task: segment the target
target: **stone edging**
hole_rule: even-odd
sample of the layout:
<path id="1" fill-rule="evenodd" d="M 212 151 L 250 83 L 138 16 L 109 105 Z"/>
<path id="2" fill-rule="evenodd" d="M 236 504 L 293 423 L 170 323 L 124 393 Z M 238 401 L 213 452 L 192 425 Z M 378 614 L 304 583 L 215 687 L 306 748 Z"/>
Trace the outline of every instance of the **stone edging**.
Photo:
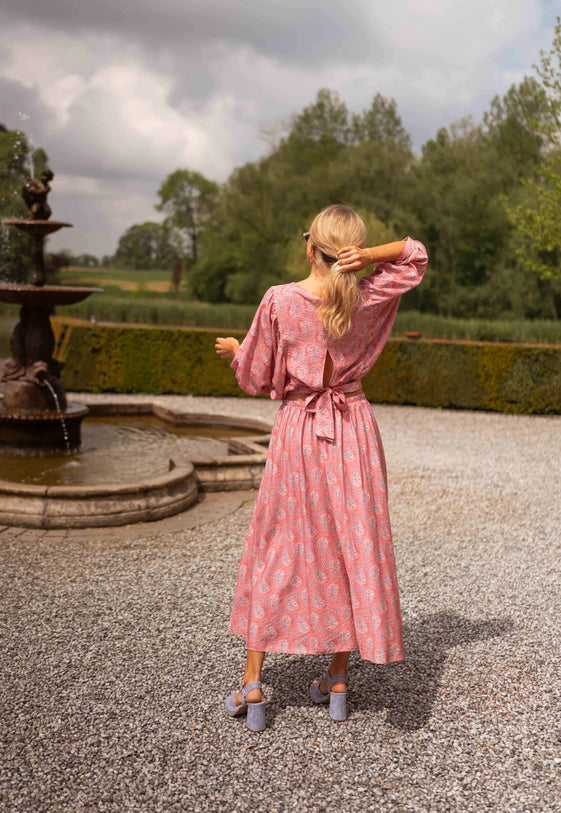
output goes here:
<path id="1" fill-rule="evenodd" d="M 264 420 L 222 415 L 178 412 L 156 404 L 146 403 L 96 403 L 87 405 L 92 416 L 126 415 L 130 416 L 152 414 L 164 421 L 178 426 L 203 424 L 223 428 L 244 428 L 257 430 L 255 436 L 229 439 L 229 457 L 201 458 L 190 462 L 170 460 L 170 471 L 156 478 L 131 483 L 85 486 L 47 486 L 20 484 L 0 480 L 0 525 L 49 529 L 60 528 L 64 529 L 114 526 L 162 519 L 184 511 L 197 501 L 198 492 L 244 490 L 258 487 L 264 468 L 271 425 Z"/>

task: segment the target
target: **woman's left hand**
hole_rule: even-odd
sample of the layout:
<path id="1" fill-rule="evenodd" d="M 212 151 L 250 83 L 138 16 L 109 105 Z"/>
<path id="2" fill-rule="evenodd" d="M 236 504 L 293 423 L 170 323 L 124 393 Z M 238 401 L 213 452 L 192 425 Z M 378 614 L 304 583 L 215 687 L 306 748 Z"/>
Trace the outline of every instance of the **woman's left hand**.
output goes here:
<path id="1" fill-rule="evenodd" d="M 355 246 L 348 246 L 343 248 L 338 252 L 337 257 L 338 263 L 342 271 L 351 271 L 356 272 L 361 270 L 372 264 L 372 258 L 370 252 L 366 249 Z"/>

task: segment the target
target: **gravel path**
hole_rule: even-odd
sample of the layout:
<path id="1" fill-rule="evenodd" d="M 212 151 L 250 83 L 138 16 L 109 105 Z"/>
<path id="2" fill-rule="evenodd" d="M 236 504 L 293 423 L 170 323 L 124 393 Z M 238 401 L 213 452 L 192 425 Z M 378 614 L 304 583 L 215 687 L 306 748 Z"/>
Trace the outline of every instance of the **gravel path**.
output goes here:
<path id="1" fill-rule="evenodd" d="M 320 811 L 363 813 L 367 811 L 559 811 L 561 762 L 560 553 L 561 417 L 534 417 L 382 406 L 375 408 L 388 458 L 392 518 L 404 625 L 406 661 L 382 667 L 351 656 L 350 715 L 347 723 L 333 724 L 325 708 L 313 707 L 307 697 L 308 682 L 323 674 L 329 656 L 267 655 L 263 676 L 268 705 L 268 729 L 260 735 L 246 731 L 243 718 L 227 718 L 222 699 L 240 682 L 244 641 L 227 632 L 240 552 L 252 505 L 251 497 L 228 515 L 192 529 L 160 523 L 152 535 L 130 531 L 113 538 L 94 531 L 68 534 L 64 542 L 45 535 L 0 533 L 1 726 L 0 811 L 241 811 L 270 813 Z M 277 406 L 264 400 L 157 398 L 188 409 L 273 416 Z"/>

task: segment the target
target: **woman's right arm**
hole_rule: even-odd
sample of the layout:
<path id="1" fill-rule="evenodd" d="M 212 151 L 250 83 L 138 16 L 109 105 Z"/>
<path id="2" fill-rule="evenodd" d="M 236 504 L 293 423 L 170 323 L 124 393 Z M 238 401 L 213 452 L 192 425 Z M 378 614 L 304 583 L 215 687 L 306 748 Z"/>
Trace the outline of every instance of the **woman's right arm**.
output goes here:
<path id="1" fill-rule="evenodd" d="M 388 262 L 392 262 L 398 259 L 405 247 L 407 241 L 403 240 L 368 248 L 361 248 L 354 246 L 344 247 L 337 255 L 338 264 L 346 271 L 359 271 L 373 264 Z"/>
<path id="2" fill-rule="evenodd" d="M 408 237 L 404 240 L 367 249 L 347 247 L 339 253 L 338 260 L 343 271 L 358 271 L 373 263 L 379 263 L 370 274 L 360 280 L 360 286 L 373 304 L 389 300 L 400 296 L 420 283 L 423 277 L 428 261 L 426 249 L 420 241 Z M 346 263 L 341 262 L 346 259 Z"/>

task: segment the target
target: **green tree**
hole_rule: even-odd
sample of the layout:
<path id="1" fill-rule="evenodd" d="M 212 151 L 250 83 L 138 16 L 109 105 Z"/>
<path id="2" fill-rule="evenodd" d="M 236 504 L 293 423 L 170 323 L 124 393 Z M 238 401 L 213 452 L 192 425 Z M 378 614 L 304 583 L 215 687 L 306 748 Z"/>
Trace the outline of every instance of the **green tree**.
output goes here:
<path id="1" fill-rule="evenodd" d="M 410 136 L 405 129 L 398 113 L 395 99 L 387 99 L 378 92 L 373 99 L 370 108 L 359 114 L 354 114 L 352 118 L 352 126 L 353 140 L 357 143 L 368 141 L 380 144 L 390 144 L 401 147 L 404 151 L 411 151 L 412 144 Z"/>
<path id="2" fill-rule="evenodd" d="M 513 178 L 518 182 L 542 163 L 545 140 L 542 134 L 538 132 L 532 122 L 544 122 L 547 117 L 547 99 L 544 90 L 533 77 L 526 77 L 517 85 L 513 85 L 503 97 L 494 96 L 489 109 L 483 116 L 483 132 L 489 145 L 493 146 L 504 168 L 506 185 L 511 186 Z"/>
<path id="3" fill-rule="evenodd" d="M 194 263 L 199 259 L 201 238 L 205 229 L 211 225 L 217 209 L 219 190 L 219 186 L 199 173 L 185 169 L 178 169 L 169 175 L 157 191 L 161 202 L 155 206 L 157 210 L 165 213 L 165 225 L 176 239 L 177 247 L 190 263 Z"/>
<path id="4" fill-rule="evenodd" d="M 291 120 L 287 131 L 267 157 L 236 169 L 222 189 L 215 221 L 203 234 L 201 258 L 187 273 L 193 289 L 199 297 L 213 301 L 257 302 L 268 286 L 291 280 L 294 249 L 312 218 L 318 211 L 334 202 L 341 202 L 356 206 L 381 220 L 392 233 L 402 231 L 398 199 L 407 185 L 406 178 L 413 160 L 409 139 L 397 114 L 395 103 L 377 95 L 368 111 L 353 117 L 337 93 L 322 88 L 313 102 Z"/>
<path id="5" fill-rule="evenodd" d="M 173 245 L 170 236 L 169 230 L 165 224 L 154 222 L 147 222 L 131 226 L 119 239 L 118 247 L 113 259 L 115 264 L 119 266 L 134 269 L 159 269 L 168 268 L 178 255 L 177 250 Z"/>
<path id="6" fill-rule="evenodd" d="M 413 205 L 420 223 L 420 236 L 426 244 L 431 261 L 422 290 L 418 292 L 416 304 L 423 309 L 440 312 L 450 315 L 472 315 L 478 304 L 473 292 L 487 282 L 489 271 L 496 259 L 498 235 L 502 229 L 493 202 L 502 173 L 494 164 L 494 152 L 486 148 L 480 128 L 470 119 L 465 119 L 439 131 L 435 139 L 431 139 L 423 146 L 421 159 L 415 168 L 413 187 Z"/>
<path id="7" fill-rule="evenodd" d="M 540 116 L 528 115 L 528 121 L 536 137 L 542 139 L 545 145 L 545 155 L 542 165 L 522 180 L 523 189 L 519 201 L 506 201 L 506 210 L 514 231 L 513 246 L 520 268 L 543 279 L 561 279 L 561 19 L 557 18 L 552 45 L 549 52 L 541 52 L 541 62 L 536 68 L 545 102 L 545 108 Z M 557 313 L 561 312 L 561 297 L 557 296 Z"/>
<path id="8" fill-rule="evenodd" d="M 200 260 L 192 267 L 187 269 L 186 278 L 196 296 L 209 301 L 257 302 L 266 289 L 271 285 L 284 281 L 282 260 L 283 226 L 285 218 L 279 217 L 280 209 L 277 198 L 278 192 L 271 174 L 271 168 L 267 160 L 256 163 L 249 163 L 234 171 L 222 192 L 214 221 L 204 232 Z"/>
<path id="9" fill-rule="evenodd" d="M 294 141 L 299 142 L 319 144 L 323 143 L 339 145 L 349 143 L 352 137 L 352 131 L 348 109 L 337 92 L 324 88 L 318 91 L 315 102 L 307 107 L 299 114 L 293 117 L 290 136 Z"/>
<path id="10" fill-rule="evenodd" d="M 423 146 L 422 155 L 412 175 L 413 205 L 419 224 L 419 234 L 426 244 L 431 259 L 424 284 L 407 299 L 407 303 L 429 310 L 457 316 L 479 316 L 489 318 L 519 309 L 524 300 L 522 293 L 528 287 L 512 249 L 511 236 L 512 228 L 504 208 L 504 200 L 515 199 L 521 189 L 521 178 L 529 172 L 535 172 L 543 160 L 543 139 L 529 126 L 528 119 L 544 115 L 544 96 L 535 80 L 526 77 L 521 83 L 512 86 L 502 98 L 495 96 L 480 125 L 466 119 L 443 129 Z M 537 315 L 529 305 L 529 314 Z"/>
<path id="11" fill-rule="evenodd" d="M 351 114 L 338 94 L 325 88 L 277 134 L 267 157 L 237 168 L 221 188 L 214 213 L 200 233 L 198 259 L 185 272 L 195 296 L 211 301 L 257 302 L 268 286 L 286 282 L 305 273 L 301 237 L 316 212 L 337 201 L 353 206 L 378 226 L 378 233 L 398 238 L 413 233 L 427 244 L 430 260 L 426 281 L 408 296 L 403 305 L 452 315 L 491 317 L 498 314 L 545 316 L 555 313 L 553 288 L 532 281 L 516 262 L 504 200 L 520 203 L 521 179 L 539 170 L 547 156 L 546 137 L 528 123 L 534 119 L 545 121 L 550 114 L 543 89 L 535 79 L 527 78 L 493 100 L 481 123 L 465 120 L 442 129 L 424 145 L 420 158 L 413 153 L 410 138 L 398 113 L 395 101 L 376 94 L 367 110 Z"/>
<path id="12" fill-rule="evenodd" d="M 31 173 L 29 162 L 30 152 L 29 143 L 24 133 L 18 130 L 9 130 L 0 124 L 0 218 L 23 218 L 27 216 L 28 211 L 21 195 L 22 188 L 25 180 Z M 23 282 L 27 280 L 31 268 L 32 242 L 28 236 L 12 227 L 0 226 L 0 274 L 4 280 Z M 46 153 L 42 152 L 46 162 Z"/>
<path id="13" fill-rule="evenodd" d="M 71 265 L 79 267 L 96 268 L 100 267 L 100 261 L 98 257 L 94 255 L 87 253 L 83 253 L 85 254 L 73 255 L 71 258 Z"/>

